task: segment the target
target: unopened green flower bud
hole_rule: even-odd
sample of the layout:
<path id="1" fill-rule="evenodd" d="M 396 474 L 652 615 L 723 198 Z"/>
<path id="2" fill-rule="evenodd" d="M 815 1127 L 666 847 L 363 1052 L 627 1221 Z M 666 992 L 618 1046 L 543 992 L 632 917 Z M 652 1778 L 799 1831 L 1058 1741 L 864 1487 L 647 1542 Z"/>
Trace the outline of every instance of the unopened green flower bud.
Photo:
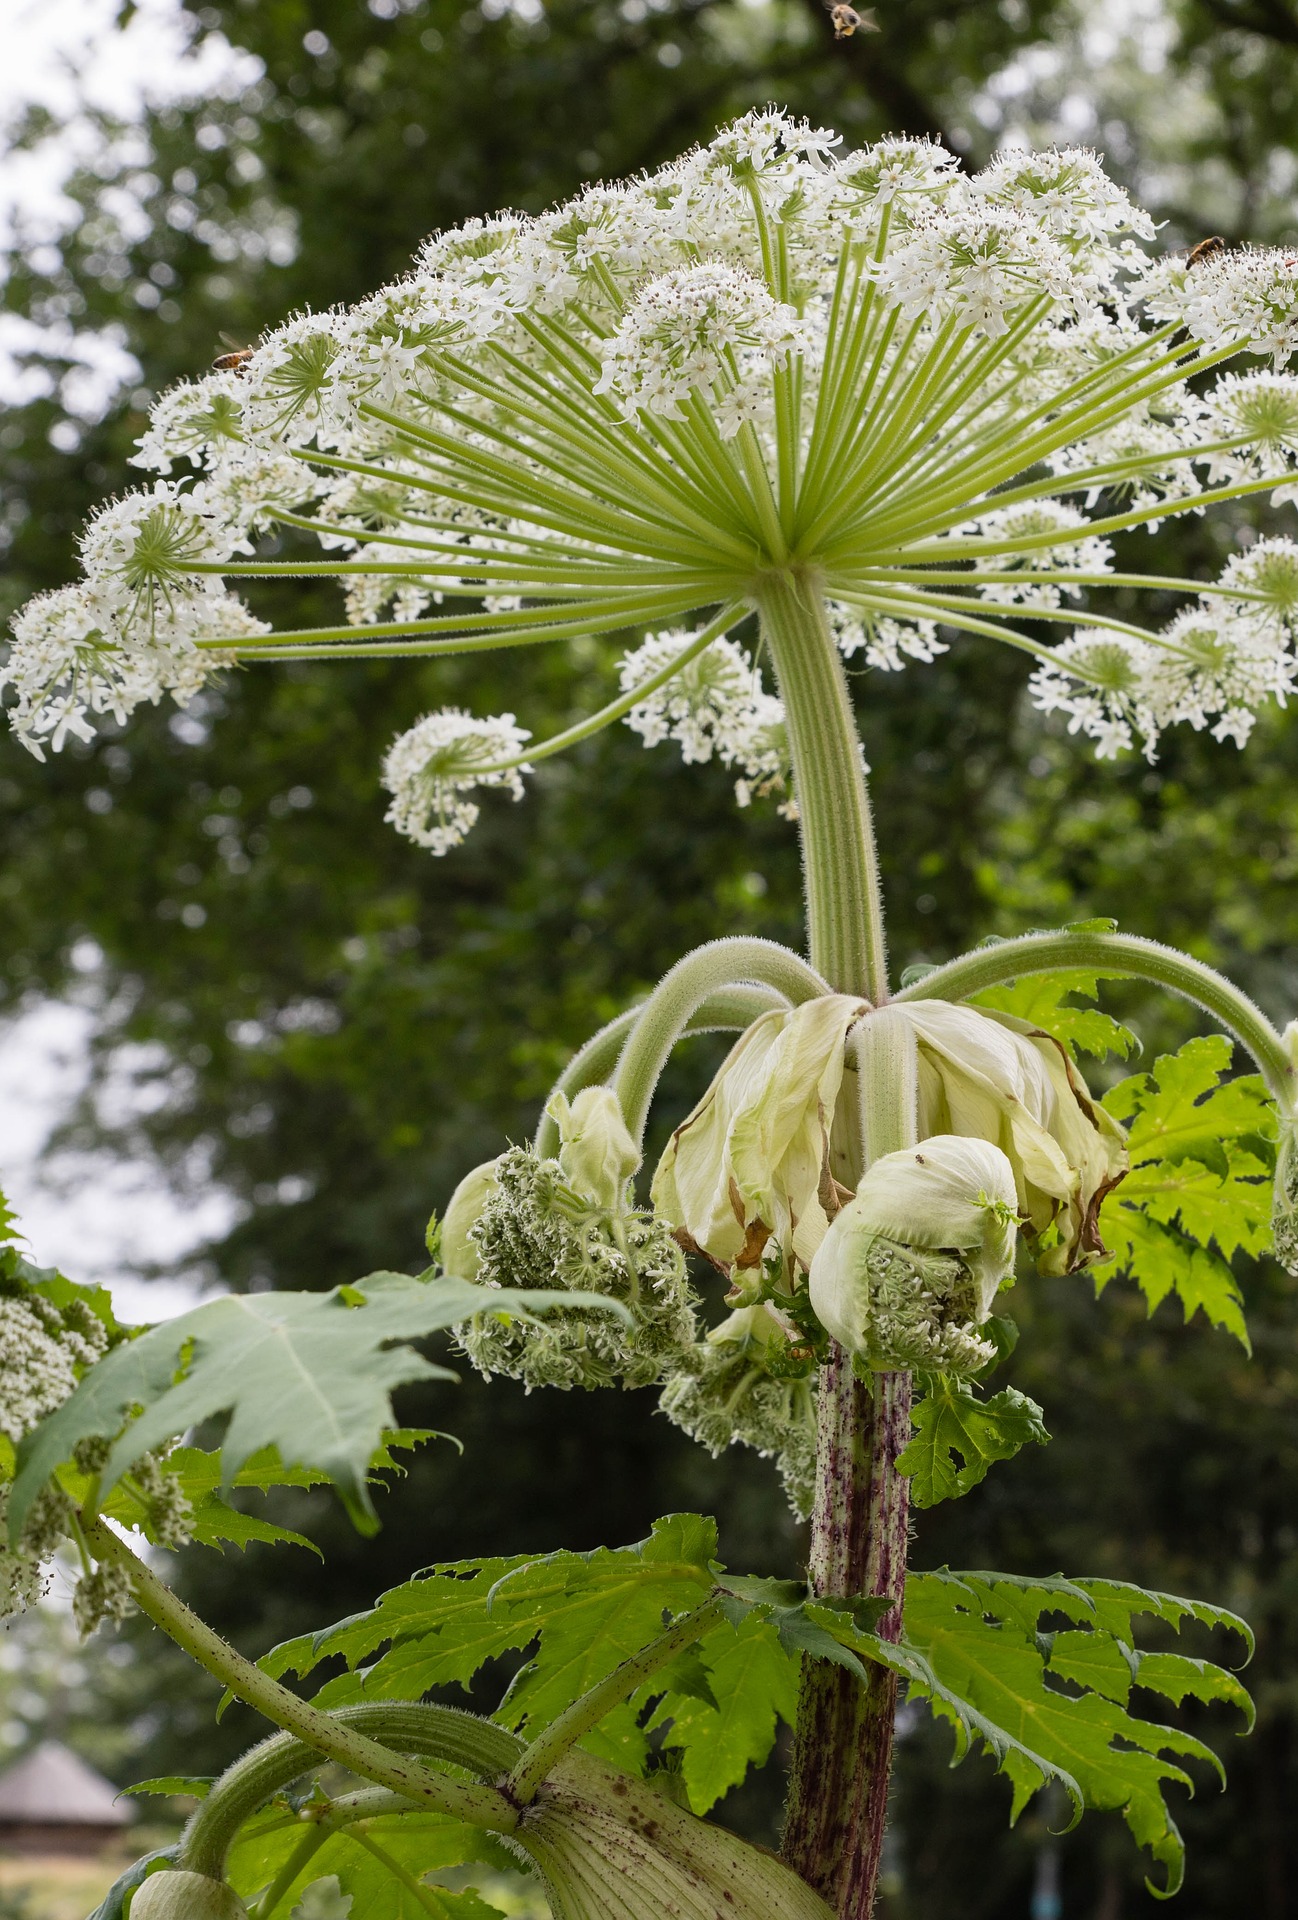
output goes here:
<path id="1" fill-rule="evenodd" d="M 943 1135 L 879 1158 L 863 1177 L 856 1197 L 838 1213 L 812 1263 L 808 1286 L 815 1311 L 831 1335 L 872 1371 L 917 1367 L 957 1374 L 976 1373 L 994 1357 L 995 1347 L 977 1336 L 1003 1279 L 1012 1273 L 1017 1222 L 1013 1168 L 1000 1149 L 982 1140 Z"/>
<path id="2" fill-rule="evenodd" d="M 561 1092 L 553 1096 L 546 1111 L 557 1124 L 562 1142 L 558 1157 L 565 1180 L 579 1195 L 612 1212 L 623 1206 L 627 1181 L 639 1169 L 641 1154 L 626 1125 L 620 1102 L 611 1088 L 599 1084 L 582 1089 L 571 1104 Z"/>
<path id="3" fill-rule="evenodd" d="M 793 1010 L 765 1013 L 741 1036 L 700 1103 L 675 1132 L 655 1174 L 652 1191 L 655 1208 L 717 1264 L 745 1269 L 759 1265 L 768 1239 L 806 1268 L 826 1229 L 829 1216 L 829 1136 L 845 1066 L 845 1042 L 850 1029 L 869 1011 L 865 1002 L 847 995 L 824 995 Z"/>
<path id="4" fill-rule="evenodd" d="M 542 1877 L 554 1920 L 661 1920 L 669 1913 L 676 1920 L 832 1920 L 824 1900 L 772 1853 L 755 1848 L 723 1828 L 703 1821 L 646 1783 L 583 1754 L 569 1754 L 544 1783 L 512 1839 L 534 1861 Z"/>
<path id="5" fill-rule="evenodd" d="M 437 1254 L 443 1269 L 448 1275 L 470 1281 L 477 1278 L 480 1256 L 471 1234 L 490 1199 L 497 1189 L 497 1160 L 493 1159 L 472 1169 L 455 1189 L 441 1223 Z"/>
<path id="6" fill-rule="evenodd" d="M 128 1920 L 248 1920 L 246 1907 L 235 1891 L 227 1884 L 204 1875 L 180 1869 L 172 1869 L 151 1874 L 130 1898 Z"/>
<path id="7" fill-rule="evenodd" d="M 921 1135 L 955 1134 L 994 1143 L 1010 1161 L 1024 1230 L 1041 1242 L 1036 1255 L 1041 1272 L 1056 1274 L 1073 1271 L 1105 1255 L 1097 1219 L 1102 1200 L 1124 1175 L 1128 1166 L 1124 1131 L 1091 1096 L 1068 1053 L 1055 1039 L 1016 1016 L 935 999 L 893 1003 L 873 1014 L 862 1031 L 863 1046 L 887 1023 L 899 1024 L 911 1034 L 917 1055 L 918 1131 Z"/>

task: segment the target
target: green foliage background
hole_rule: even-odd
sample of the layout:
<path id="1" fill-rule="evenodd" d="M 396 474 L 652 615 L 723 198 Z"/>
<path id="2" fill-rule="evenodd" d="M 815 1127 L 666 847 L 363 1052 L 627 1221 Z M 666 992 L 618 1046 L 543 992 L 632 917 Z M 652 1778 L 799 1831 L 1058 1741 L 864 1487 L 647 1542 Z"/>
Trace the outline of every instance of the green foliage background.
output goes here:
<path id="1" fill-rule="evenodd" d="M 790 829 L 769 814 L 736 814 L 724 774 L 646 752 L 622 729 L 541 770 L 524 807 L 491 807 L 465 849 L 432 863 L 383 826 L 376 764 L 391 734 L 433 703 L 512 711 L 540 734 L 606 698 L 611 660 L 595 647 L 437 667 L 246 670 L 193 719 L 147 712 L 122 734 L 39 767 L 11 747 L 0 765 L 0 973 L 6 1005 L 73 990 L 96 1000 L 100 1066 L 126 1041 L 159 1043 L 158 1104 L 131 1127 L 182 1183 L 199 1166 L 243 1201 L 244 1215 L 209 1263 L 233 1287 L 328 1287 L 377 1267 L 418 1265 L 425 1218 L 468 1167 L 526 1131 L 568 1051 L 696 941 L 727 931 L 799 939 L 799 869 Z M 12 258 L 6 304 L 41 321 L 119 330 L 145 372 L 102 421 L 69 431 L 52 360 L 48 396 L 12 412 L 0 433 L 6 603 L 67 577 L 74 531 L 91 501 L 119 485 L 148 394 L 299 306 L 352 299 L 398 271 L 425 232 L 508 204 L 536 210 L 589 178 L 657 163 L 754 101 L 780 100 L 859 139 L 884 130 L 935 132 L 977 159 L 1007 118 L 1042 141 L 1072 130 L 1088 87 L 1100 145 L 1167 222 L 1163 240 L 1296 238 L 1288 139 L 1298 87 L 1298 16 L 1291 0 L 1182 0 L 1167 14 L 1164 64 L 1103 48 L 1121 24 L 1056 0 L 917 0 L 879 8 L 881 32 L 836 46 L 814 0 L 553 0 L 536 20 L 435 0 L 220 0 L 193 15 L 194 36 L 222 32 L 265 67 L 247 95 L 152 112 L 146 159 L 104 125 L 103 162 L 70 183 L 80 217 L 55 248 L 36 234 Z M 1013 1382 L 1043 1404 L 1054 1441 L 994 1470 L 969 1500 L 920 1515 L 916 1562 L 1122 1577 L 1225 1601 L 1257 1627 L 1258 1734 L 1228 1755 L 1233 1789 L 1187 1806 L 1193 1916 L 1287 1915 L 1295 1876 L 1298 1409 L 1292 1289 L 1273 1265 L 1239 1257 L 1256 1355 L 1117 1284 L 1096 1305 L 1077 1281 L 1021 1286 Z M 935 666 L 856 683 L 877 800 L 895 964 L 944 959 L 979 938 L 1102 912 L 1223 966 L 1283 1021 L 1298 1002 L 1298 803 L 1293 722 L 1280 715 L 1242 756 L 1194 735 L 1170 741 L 1158 766 L 1099 767 L 1023 707 L 1020 663 L 965 641 Z M 366 1547 L 316 1495 L 285 1496 L 276 1515 L 327 1545 L 324 1570 L 291 1549 L 187 1557 L 181 1584 L 249 1652 L 357 1608 L 428 1560 L 632 1541 L 672 1507 L 717 1511 L 730 1565 L 793 1572 L 803 1547 L 767 1465 L 735 1453 L 714 1465 L 651 1413 L 652 1395 L 536 1395 L 465 1378 L 448 1417 L 468 1450 L 431 1449 L 385 1502 L 385 1531 Z M 901 1743 L 888 1898 L 892 1920 L 1000 1920 L 1026 1912 L 1043 1817 L 1006 1832 L 1007 1792 L 979 1762 L 947 1775 L 950 1735 L 918 1718 Z M 210 1692 L 152 1649 L 168 1709 L 149 1722 L 143 1771 L 205 1771 L 254 1734 L 251 1719 L 212 1724 Z M 1153 1911 L 1116 1816 L 1062 1841 L 1065 1912 L 1116 1920 Z M 1155 537 L 1171 572 L 1215 571 L 1237 528 L 1229 521 L 1171 525 Z M 735 1795 L 724 1815 L 770 1838 L 779 1768 Z M 1163 1006 L 1113 995 L 1152 1053 L 1189 1032 Z M 696 1041 L 666 1091 L 665 1114 L 691 1097 L 715 1055 Z M 121 192 L 144 212 L 138 240 L 120 215 Z M 411 1389 L 402 1414 L 421 1423 L 429 1405 Z"/>

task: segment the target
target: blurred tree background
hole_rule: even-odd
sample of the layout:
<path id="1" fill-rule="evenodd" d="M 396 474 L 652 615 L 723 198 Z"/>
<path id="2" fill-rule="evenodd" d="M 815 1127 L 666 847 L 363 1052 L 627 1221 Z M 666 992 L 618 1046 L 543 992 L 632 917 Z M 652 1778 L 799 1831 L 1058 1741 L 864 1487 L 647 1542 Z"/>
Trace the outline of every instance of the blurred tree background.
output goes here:
<path id="1" fill-rule="evenodd" d="M 76 1126 L 83 1143 L 152 1154 L 182 1190 L 216 1182 L 238 1200 L 238 1222 L 197 1264 L 229 1287 L 327 1287 L 379 1266 L 418 1267 L 425 1219 L 467 1168 L 530 1131 L 537 1105 L 571 1049 L 699 939 L 734 931 L 798 940 L 799 876 L 791 830 L 770 813 L 737 814 L 723 773 L 647 753 L 622 729 L 541 770 L 523 807 L 490 806 L 465 849 L 434 863 L 385 828 L 376 770 L 390 736 L 434 703 L 513 711 L 539 735 L 562 725 L 612 683 L 611 656 L 594 646 L 437 666 L 250 669 L 185 715 L 161 711 L 43 766 L 8 748 L 0 775 L 0 986 L 8 1011 L 72 992 L 97 1010 L 96 1079 Z M 1292 0 L 883 1 L 876 31 L 839 44 L 814 0 L 221 0 L 184 17 L 191 38 L 246 49 L 246 80 L 126 126 L 84 115 L 63 230 L 18 234 L 5 306 L 37 323 L 26 362 L 31 397 L 0 428 L 5 608 L 70 574 L 74 533 L 91 502 L 121 485 L 150 394 L 299 307 L 351 300 L 401 271 L 424 233 L 507 205 L 535 211 L 589 180 L 659 163 L 749 105 L 774 99 L 860 140 L 888 130 L 935 134 L 975 162 L 1005 139 L 1090 142 L 1166 223 L 1160 241 L 1293 240 L 1298 17 Z M 1061 1281 L 1020 1285 L 1014 1380 L 1044 1403 L 1054 1444 L 999 1470 L 968 1501 L 919 1517 L 918 1562 L 1124 1576 L 1236 1605 L 1258 1628 L 1258 1734 L 1228 1751 L 1230 1795 L 1205 1778 L 1186 1811 L 1193 1920 L 1292 1914 L 1298 1787 L 1298 1411 L 1292 1290 L 1268 1263 L 1241 1269 L 1256 1339 L 1253 1360 L 1166 1306 L 1148 1324 L 1132 1290 Z M 947 957 L 979 938 L 1101 912 L 1224 966 L 1281 1021 L 1298 1010 L 1298 799 L 1293 722 L 1279 715 L 1241 756 L 1197 735 L 1172 739 L 1158 765 L 1098 766 L 1024 705 L 1024 666 L 965 640 L 933 667 L 856 680 L 875 783 L 895 965 Z M 249 1652 L 348 1611 L 430 1559 L 634 1539 L 673 1506 L 716 1510 L 730 1565 L 793 1570 L 804 1547 L 766 1464 L 735 1452 L 714 1465 L 653 1414 L 653 1395 L 537 1395 L 467 1377 L 455 1393 L 406 1403 L 407 1417 L 453 1428 L 467 1449 L 432 1448 L 391 1491 L 378 1544 L 363 1547 L 324 1501 L 286 1508 L 327 1550 L 321 1566 L 292 1551 L 185 1557 L 177 1577 L 194 1601 Z M 1154 1909 L 1116 1818 L 1055 1840 L 1034 1814 L 1007 1831 L 1008 1791 L 979 1760 L 948 1774 L 949 1735 L 917 1720 L 901 1743 L 886 1910 L 891 1920 L 1006 1920 L 1029 1913 L 1043 1853 L 1057 1847 L 1067 1920 L 1131 1920 Z M 213 1693 L 142 1633 L 129 1771 L 215 1769 L 257 1732 L 250 1715 L 213 1722 Z M 1265 509 L 1156 534 L 1169 572 L 1207 572 L 1269 521 Z M 69 337 L 106 339 L 131 374 L 108 404 L 88 400 Z M 1114 996 L 1153 1054 L 1193 1030 L 1165 1006 Z M 125 1046 L 148 1082 L 126 1119 L 93 1098 Z M 681 1110 L 718 1055 L 701 1041 L 683 1051 L 663 1112 Z M 769 1839 L 779 1780 L 737 1794 L 728 1815 Z M 65 132 L 44 112 L 13 131 L 16 146 L 39 153 Z"/>

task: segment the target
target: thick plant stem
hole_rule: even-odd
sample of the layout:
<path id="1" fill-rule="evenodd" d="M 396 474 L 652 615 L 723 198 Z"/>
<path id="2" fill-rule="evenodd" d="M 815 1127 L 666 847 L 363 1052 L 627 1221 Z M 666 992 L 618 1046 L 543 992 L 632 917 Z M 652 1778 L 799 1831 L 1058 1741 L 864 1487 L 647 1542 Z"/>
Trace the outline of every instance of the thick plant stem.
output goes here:
<path id="1" fill-rule="evenodd" d="M 861 749 L 840 661 L 817 582 L 811 576 L 787 574 L 763 582 L 758 602 L 786 710 L 800 815 L 811 960 L 835 990 L 863 994 L 877 1005 L 887 999 L 886 955 L 877 862 Z M 833 1908 L 840 1920 L 870 1920 L 883 1839 L 896 1703 L 896 1678 L 877 1668 L 865 1687 L 840 1667 L 808 1660 L 802 1681 L 783 1849 L 785 1859 Z M 836 1348 L 821 1380 L 818 1414 L 818 1463 L 808 1577 L 817 1592 L 838 1596 L 885 1593 L 893 1603 L 880 1626 L 892 1638 L 900 1632 L 908 1527 L 907 1482 L 895 1472 L 895 1459 L 909 1436 L 910 1378 L 905 1374 L 878 1375 L 869 1387 L 855 1376 L 849 1356 Z M 870 1102 L 870 1153 L 903 1145 L 910 1135 L 905 1091 L 881 1072 Z"/>
<path id="2" fill-rule="evenodd" d="M 559 1126 L 547 1110 L 556 1092 L 571 1098 L 584 1088 L 605 1081 L 615 1066 L 630 1033 L 638 1021 L 643 1007 L 635 1005 L 602 1027 L 571 1059 L 546 1098 L 534 1136 L 534 1150 L 541 1158 L 556 1158 L 560 1145 Z M 678 1039 L 714 1031 L 742 1031 L 765 1012 L 789 1006 L 787 997 L 773 987 L 751 983 L 726 986 L 710 993 L 685 1022 Z"/>
<path id="3" fill-rule="evenodd" d="M 877 1004 L 887 997 L 886 953 L 876 851 L 861 749 L 841 660 L 830 629 L 818 580 L 806 572 L 767 575 L 757 591 L 762 627 L 785 704 L 800 818 L 811 963 L 835 991 L 863 995 Z"/>
<path id="4" fill-rule="evenodd" d="M 754 981 L 779 991 L 790 1005 L 797 1005 L 827 992 L 829 984 L 799 956 L 773 942 L 760 939 L 733 937 L 712 942 L 683 957 L 663 978 L 638 1013 L 621 1054 L 612 1082 L 621 1102 L 627 1126 L 637 1140 L 642 1138 L 656 1083 L 691 1014 L 715 992 L 743 981 Z"/>

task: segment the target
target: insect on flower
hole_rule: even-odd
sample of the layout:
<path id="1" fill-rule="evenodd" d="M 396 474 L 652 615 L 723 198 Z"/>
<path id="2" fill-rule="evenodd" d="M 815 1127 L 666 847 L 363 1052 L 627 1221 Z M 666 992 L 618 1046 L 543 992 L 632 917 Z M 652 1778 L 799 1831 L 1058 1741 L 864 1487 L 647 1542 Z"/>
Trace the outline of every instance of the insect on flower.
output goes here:
<path id="1" fill-rule="evenodd" d="M 212 371 L 242 373 L 253 356 L 255 348 L 237 345 L 229 335 L 222 333 L 220 339 L 227 350 L 215 358 L 211 364 Z"/>
<path id="2" fill-rule="evenodd" d="M 1187 268 L 1192 268 L 1222 253 L 1230 251 L 1229 244 L 1221 234 L 1205 238 L 1189 249 L 1186 258 Z"/>

